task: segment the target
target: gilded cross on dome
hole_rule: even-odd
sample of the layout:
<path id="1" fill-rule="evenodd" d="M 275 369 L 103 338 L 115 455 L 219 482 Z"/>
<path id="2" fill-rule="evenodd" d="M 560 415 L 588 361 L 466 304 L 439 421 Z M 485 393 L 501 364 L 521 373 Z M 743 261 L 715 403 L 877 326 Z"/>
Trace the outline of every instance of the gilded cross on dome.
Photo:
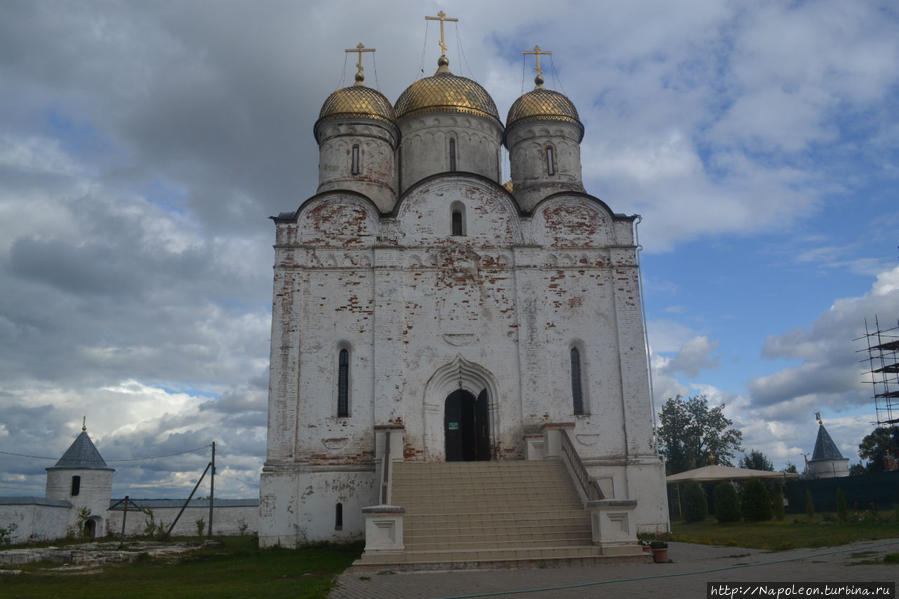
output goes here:
<path id="1" fill-rule="evenodd" d="M 426 20 L 436 20 L 440 21 L 440 33 L 441 39 L 439 43 L 441 50 L 441 56 L 445 58 L 447 45 L 446 47 L 444 36 L 444 21 L 454 22 L 458 22 L 458 18 L 452 18 L 446 17 L 445 12 L 441 10 L 436 17 L 428 16 L 425 17 Z"/>
<path id="2" fill-rule="evenodd" d="M 358 53 L 357 70 L 355 77 L 356 85 L 363 85 L 364 78 L 362 60 L 362 53 L 367 52 L 374 52 L 377 50 L 373 48 L 366 48 L 361 42 L 353 49 L 346 49 L 345 52 L 349 53 L 353 52 Z"/>
<path id="3" fill-rule="evenodd" d="M 540 64 L 540 55 L 551 55 L 552 51 L 545 51 L 541 49 L 539 45 L 536 44 L 533 51 L 522 51 L 523 56 L 532 54 L 536 56 L 536 64 L 535 69 L 537 73 L 535 80 L 536 88 L 542 88 L 544 81 L 542 77 L 542 70 Z"/>

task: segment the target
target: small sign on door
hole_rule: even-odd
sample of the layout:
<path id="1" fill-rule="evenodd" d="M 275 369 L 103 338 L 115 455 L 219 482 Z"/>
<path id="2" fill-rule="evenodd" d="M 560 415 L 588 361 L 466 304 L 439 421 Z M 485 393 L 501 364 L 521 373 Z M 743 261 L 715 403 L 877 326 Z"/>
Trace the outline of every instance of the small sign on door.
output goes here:
<path id="1" fill-rule="evenodd" d="M 457 422 L 448 422 L 447 426 L 447 430 L 454 431 L 459 429 L 459 423 Z"/>

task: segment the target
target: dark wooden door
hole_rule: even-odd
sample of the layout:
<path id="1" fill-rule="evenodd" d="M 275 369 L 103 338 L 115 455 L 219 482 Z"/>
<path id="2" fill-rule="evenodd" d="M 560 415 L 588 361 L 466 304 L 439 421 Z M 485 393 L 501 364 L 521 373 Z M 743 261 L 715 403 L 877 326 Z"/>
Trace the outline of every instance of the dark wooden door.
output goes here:
<path id="1" fill-rule="evenodd" d="M 447 398 L 445 404 L 445 439 L 446 461 L 462 461 L 465 459 L 463 453 L 463 434 L 462 423 L 463 403 L 464 395 L 467 393 L 461 389 L 450 394 Z"/>
<path id="2" fill-rule="evenodd" d="M 445 405 L 445 448 L 447 461 L 467 461 L 490 460 L 490 447 L 487 398 L 486 390 L 482 391 L 477 398 L 472 394 L 464 390 L 457 390 L 447 397 Z"/>
<path id="3" fill-rule="evenodd" d="M 485 461 L 490 459 L 490 443 L 488 413 L 488 398 L 487 391 L 485 388 L 476 398 L 474 407 L 476 437 L 475 442 L 476 454 L 473 459 Z"/>

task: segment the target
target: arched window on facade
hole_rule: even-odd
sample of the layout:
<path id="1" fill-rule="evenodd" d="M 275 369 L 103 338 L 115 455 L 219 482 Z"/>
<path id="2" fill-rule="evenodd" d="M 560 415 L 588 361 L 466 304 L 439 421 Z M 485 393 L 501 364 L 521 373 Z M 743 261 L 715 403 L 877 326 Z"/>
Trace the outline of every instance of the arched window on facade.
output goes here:
<path id="1" fill-rule="evenodd" d="M 450 168 L 448 169 L 452 172 L 456 172 L 456 144 L 454 138 L 449 138 L 449 162 Z"/>
<path id="2" fill-rule="evenodd" d="M 338 502 L 335 507 L 335 530 L 342 530 L 343 524 L 343 508 L 342 503 Z"/>
<path id="3" fill-rule="evenodd" d="M 582 378 L 580 352 L 575 346 L 570 351 L 573 410 L 575 415 L 584 415 L 584 405 L 582 387 Z"/>
<path id="4" fill-rule="evenodd" d="M 357 144 L 352 146 L 352 154 L 351 175 L 358 175 L 360 172 L 360 152 L 359 145 Z"/>
<path id="5" fill-rule="evenodd" d="M 547 167 L 547 172 L 549 176 L 555 175 L 554 160 L 554 152 L 552 146 L 545 147 L 545 155 Z"/>
<path id="6" fill-rule="evenodd" d="M 347 349 L 341 349 L 339 353 L 338 368 L 338 380 L 337 417 L 349 417 L 349 353 Z"/>
<path id="7" fill-rule="evenodd" d="M 80 492 L 80 485 L 81 477 L 77 475 L 72 477 L 71 484 L 71 496 L 78 496 Z"/>
<path id="8" fill-rule="evenodd" d="M 463 236 L 463 222 L 461 210 L 455 209 L 452 212 L 452 236 Z"/>

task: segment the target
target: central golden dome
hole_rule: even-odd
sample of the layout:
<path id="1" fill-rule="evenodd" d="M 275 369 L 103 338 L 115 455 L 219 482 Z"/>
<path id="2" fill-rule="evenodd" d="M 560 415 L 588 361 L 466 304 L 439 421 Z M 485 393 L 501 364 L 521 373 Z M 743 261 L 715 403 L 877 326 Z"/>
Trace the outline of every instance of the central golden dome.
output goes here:
<path id="1" fill-rule="evenodd" d="M 500 120 L 495 103 L 485 89 L 473 80 L 452 74 L 447 67 L 448 62 L 442 57 L 437 72 L 432 76 L 417 80 L 403 92 L 395 104 L 395 110 L 397 118 L 425 112 L 457 112 L 489 117 Z"/>

